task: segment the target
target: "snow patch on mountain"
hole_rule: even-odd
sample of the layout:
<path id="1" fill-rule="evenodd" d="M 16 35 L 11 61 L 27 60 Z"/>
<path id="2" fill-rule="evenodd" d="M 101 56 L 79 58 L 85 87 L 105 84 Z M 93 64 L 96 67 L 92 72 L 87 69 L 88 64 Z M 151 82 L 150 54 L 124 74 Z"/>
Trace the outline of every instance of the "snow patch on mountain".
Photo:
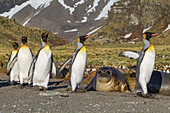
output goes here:
<path id="1" fill-rule="evenodd" d="M 76 8 L 73 8 L 64 3 L 64 0 L 58 0 L 58 1 L 65 9 L 69 9 L 71 16 L 72 14 L 75 9 Z"/>
<path id="2" fill-rule="evenodd" d="M 79 5 L 83 4 L 85 2 L 85 0 L 81 0 L 75 4 L 74 7 L 77 7 Z M 87 1 L 87 0 L 86 1 Z"/>
<path id="3" fill-rule="evenodd" d="M 127 34 L 123 37 L 126 38 L 128 38 L 133 34 L 131 33 Z"/>
<path id="4" fill-rule="evenodd" d="M 105 18 L 109 17 L 108 16 L 108 11 L 112 10 L 111 9 L 111 6 L 115 3 L 119 1 L 120 0 L 110 0 L 107 4 L 103 9 L 101 12 L 95 20 L 99 20 L 104 17 Z"/>
<path id="5" fill-rule="evenodd" d="M 79 31 L 77 29 L 74 29 L 65 31 L 63 32 L 74 32 Z"/>
<path id="6" fill-rule="evenodd" d="M 82 4 L 86 1 L 88 0 L 80 0 L 79 2 L 75 3 L 75 5 L 73 7 L 69 6 L 66 4 L 65 4 L 64 0 L 58 0 L 58 1 L 64 8 L 69 10 L 71 15 L 73 15 L 73 13 L 75 9 L 77 6 Z"/>
<path id="7" fill-rule="evenodd" d="M 89 35 L 90 35 L 94 33 L 102 27 L 104 26 L 101 26 L 93 30 L 86 34 Z M 93 27 L 94 27 L 94 26 L 93 25 Z"/>
<path id="8" fill-rule="evenodd" d="M 87 13 L 94 12 L 96 11 L 96 7 L 97 7 L 99 2 L 101 1 L 99 0 L 94 0 L 93 3 L 93 7 L 90 6 L 92 5 L 88 6 L 91 7 L 87 12 Z"/>
<path id="9" fill-rule="evenodd" d="M 168 27 L 162 32 L 164 32 L 170 29 L 170 24 L 168 24 Z"/>
<path id="10" fill-rule="evenodd" d="M 144 33 L 152 27 L 153 26 L 149 27 L 143 30 L 143 34 Z"/>
<path id="11" fill-rule="evenodd" d="M 21 10 L 28 5 L 31 5 L 34 9 L 38 10 L 37 9 L 41 7 L 41 8 L 44 7 L 45 8 L 49 6 L 52 0 L 31 0 L 27 1 L 21 4 L 22 5 L 17 5 L 8 12 L 3 12 L 5 13 L 0 14 L 0 16 L 9 17 L 7 18 L 12 18 L 12 16 Z"/>

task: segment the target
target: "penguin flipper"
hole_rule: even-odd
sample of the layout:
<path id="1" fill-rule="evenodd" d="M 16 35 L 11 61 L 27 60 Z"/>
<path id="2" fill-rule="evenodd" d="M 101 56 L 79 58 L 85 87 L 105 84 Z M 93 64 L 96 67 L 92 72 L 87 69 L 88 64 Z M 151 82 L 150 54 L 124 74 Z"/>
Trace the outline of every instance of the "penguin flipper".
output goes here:
<path id="1" fill-rule="evenodd" d="M 50 75 L 53 79 L 56 75 L 56 68 L 55 64 L 53 60 L 53 55 L 51 53 L 51 66 L 50 71 Z"/>
<path id="2" fill-rule="evenodd" d="M 131 51 L 124 51 L 120 53 L 119 56 L 122 57 L 129 57 L 131 59 L 135 59 L 139 58 L 139 57 L 141 54 L 141 52 Z"/>
<path id="3" fill-rule="evenodd" d="M 58 76 L 61 72 L 66 66 L 70 61 L 71 63 L 71 61 L 73 57 L 71 55 L 65 62 L 62 67 L 58 70 L 57 74 Z"/>
<path id="4" fill-rule="evenodd" d="M 28 80 L 30 80 L 32 78 L 34 70 L 34 66 L 37 60 L 39 54 L 42 48 L 37 52 L 37 53 L 35 57 L 33 59 L 29 68 L 28 75 Z M 30 51 L 32 54 L 31 48 Z M 32 55 L 33 57 L 33 54 Z"/>
<path id="5" fill-rule="evenodd" d="M 17 53 L 11 62 L 10 62 L 8 67 L 7 68 L 7 75 L 9 75 L 13 67 L 17 61 L 18 51 Z"/>
<path id="6" fill-rule="evenodd" d="M 9 58 L 7 64 L 7 75 L 11 74 L 10 73 L 9 70 L 10 70 L 9 66 L 11 57 L 12 52 L 10 52 Z"/>

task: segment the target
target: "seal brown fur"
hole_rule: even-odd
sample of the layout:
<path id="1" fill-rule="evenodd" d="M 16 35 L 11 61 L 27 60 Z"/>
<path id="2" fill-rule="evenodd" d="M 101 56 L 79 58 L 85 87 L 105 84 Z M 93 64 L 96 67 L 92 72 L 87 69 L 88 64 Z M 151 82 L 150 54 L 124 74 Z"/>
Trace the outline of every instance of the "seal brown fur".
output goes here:
<path id="1" fill-rule="evenodd" d="M 125 78 L 122 73 L 114 68 L 107 67 L 103 67 L 99 69 L 98 69 L 95 76 L 94 77 L 90 83 L 86 88 L 85 86 L 85 90 L 90 91 L 88 90 L 104 91 L 110 91 L 121 92 L 125 92 L 129 90 L 129 87 L 127 82 Z"/>

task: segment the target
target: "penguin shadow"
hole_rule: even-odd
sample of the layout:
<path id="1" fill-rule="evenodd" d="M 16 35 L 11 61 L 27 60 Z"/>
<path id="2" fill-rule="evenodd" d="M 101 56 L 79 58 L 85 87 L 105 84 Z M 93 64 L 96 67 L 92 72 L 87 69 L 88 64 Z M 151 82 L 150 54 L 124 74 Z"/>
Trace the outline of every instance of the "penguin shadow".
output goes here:
<path id="1" fill-rule="evenodd" d="M 9 86 L 9 82 L 5 80 L 1 80 L 0 78 L 0 88 Z"/>
<path id="2" fill-rule="evenodd" d="M 63 79 L 62 81 L 54 82 L 49 82 L 48 86 L 49 84 L 48 90 L 53 90 L 58 89 L 67 88 L 68 85 L 57 86 L 61 83 L 63 83 Z"/>

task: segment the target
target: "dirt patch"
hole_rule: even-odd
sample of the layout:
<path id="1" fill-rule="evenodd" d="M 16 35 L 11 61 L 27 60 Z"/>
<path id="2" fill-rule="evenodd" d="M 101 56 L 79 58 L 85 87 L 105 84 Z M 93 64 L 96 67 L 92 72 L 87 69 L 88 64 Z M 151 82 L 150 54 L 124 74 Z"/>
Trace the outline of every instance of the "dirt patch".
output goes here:
<path id="1" fill-rule="evenodd" d="M 35 90 L 35 88 L 31 87 L 25 87 L 24 89 L 20 89 L 18 84 L 9 87 L 8 82 L 8 78 L 5 73 L 0 73 L 0 101 L 1 99 L 0 108 L 0 112 L 4 113 L 9 112 L 58 112 L 62 113 L 75 112 L 75 113 L 80 112 L 102 113 L 106 112 L 107 113 L 116 113 L 131 112 L 129 113 L 136 112 L 138 113 L 143 112 L 147 113 L 146 112 L 150 113 L 151 112 L 158 113 L 162 112 L 167 113 L 170 111 L 170 98 L 169 96 L 159 95 L 155 95 L 155 99 L 148 99 L 144 98 L 136 97 L 130 93 L 110 92 L 101 92 L 93 91 L 82 93 L 72 93 L 66 92 L 66 89 L 68 84 L 68 80 L 64 81 L 61 79 L 51 79 L 49 85 L 49 91 L 56 91 L 68 94 L 69 95 L 68 97 L 56 96 L 40 96 L 40 91 Z"/>

